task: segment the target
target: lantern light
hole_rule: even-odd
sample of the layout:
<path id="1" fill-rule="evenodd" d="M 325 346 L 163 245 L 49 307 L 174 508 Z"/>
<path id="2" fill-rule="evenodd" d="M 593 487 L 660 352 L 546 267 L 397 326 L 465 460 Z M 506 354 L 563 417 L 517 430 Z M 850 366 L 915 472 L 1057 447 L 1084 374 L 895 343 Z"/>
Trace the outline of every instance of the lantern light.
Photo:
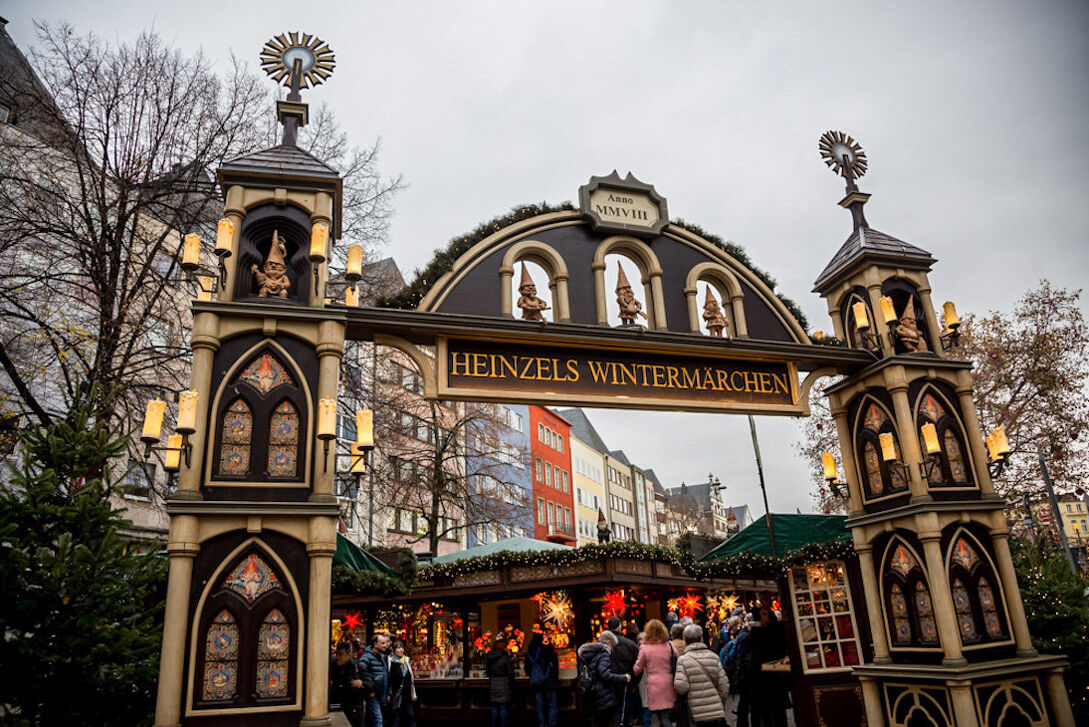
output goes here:
<path id="1" fill-rule="evenodd" d="M 359 307 L 359 294 L 357 286 L 353 286 L 345 288 L 345 305 L 348 307 Z"/>
<path id="2" fill-rule="evenodd" d="M 894 436 L 890 433 L 882 433 L 879 438 L 882 451 L 882 459 L 886 462 L 892 462 L 898 459 L 896 451 Z"/>
<path id="3" fill-rule="evenodd" d="M 1004 427 L 999 427 L 994 430 L 993 434 L 996 451 L 999 457 L 1005 457 L 1009 455 L 1011 450 Z"/>
<path id="4" fill-rule="evenodd" d="M 198 276 L 198 281 L 197 300 L 203 302 L 207 302 L 211 301 L 214 284 L 213 278 L 209 276 Z"/>
<path id="5" fill-rule="evenodd" d="M 869 328 L 870 324 L 865 303 L 860 301 L 853 304 L 852 308 L 857 328 L 861 330 Z"/>
<path id="6" fill-rule="evenodd" d="M 175 433 L 168 437 L 167 447 L 163 466 L 164 470 L 175 472 L 179 469 L 180 463 L 180 458 L 183 446 L 183 438 L 181 434 Z"/>
<path id="7" fill-rule="evenodd" d="M 312 228 L 309 258 L 313 263 L 317 264 L 326 261 L 326 251 L 329 227 L 324 223 L 315 223 Z"/>
<path id="8" fill-rule="evenodd" d="M 185 272 L 190 273 L 196 270 L 199 266 L 201 240 L 200 236 L 194 233 L 190 233 L 184 237 L 182 248 L 182 256 L 181 267 Z"/>
<path id="9" fill-rule="evenodd" d="M 922 425 L 920 429 L 924 442 L 926 453 L 932 455 L 938 453 L 941 449 L 939 443 L 935 425 L 929 422 Z"/>
<path id="10" fill-rule="evenodd" d="M 222 258 L 229 257 L 233 251 L 233 241 L 235 225 L 229 218 L 221 218 L 217 225 L 217 233 L 215 254 Z"/>
<path id="11" fill-rule="evenodd" d="M 824 475 L 824 479 L 828 481 L 834 481 L 837 477 L 837 468 L 833 454 L 829 452 L 824 452 L 822 455 L 822 462 Z"/>
<path id="12" fill-rule="evenodd" d="M 890 325 L 896 323 L 898 319 L 893 302 L 890 296 L 884 296 L 880 298 L 880 307 L 885 323 Z"/>
<path id="13" fill-rule="evenodd" d="M 955 331 L 960 325 L 960 321 L 953 302 L 947 301 L 943 307 L 946 327 L 951 331 Z"/>
<path id="14" fill-rule="evenodd" d="M 318 438 L 328 441 L 336 437 L 336 425 L 337 403 L 335 399 L 329 398 L 321 398 L 319 402 L 318 424 L 317 433 Z"/>
<path id="15" fill-rule="evenodd" d="M 160 399 L 154 399 L 147 402 L 143 424 L 141 438 L 142 441 L 149 445 L 153 444 L 160 440 L 162 423 L 165 411 L 166 402 Z"/>
<path id="16" fill-rule="evenodd" d="M 359 245 L 351 245 L 348 249 L 347 267 L 345 277 L 348 281 L 353 282 L 358 281 L 362 276 L 363 247 Z"/>
<path id="17" fill-rule="evenodd" d="M 356 412 L 356 444 L 365 449 L 370 449 L 374 447 L 373 426 L 373 411 L 365 408 Z"/>
<path id="18" fill-rule="evenodd" d="M 366 448 L 356 442 L 351 445 L 351 458 L 350 473 L 356 475 L 364 474 L 366 471 Z"/>
<path id="19" fill-rule="evenodd" d="M 989 455 L 992 461 L 996 461 L 1000 459 L 997 449 L 997 446 L 995 440 L 995 434 L 993 433 L 988 434 L 985 440 Z"/>
<path id="20" fill-rule="evenodd" d="M 823 331 L 819 330 L 816 330 L 813 335 L 814 338 L 819 341 L 824 339 L 824 335 Z"/>
<path id="21" fill-rule="evenodd" d="M 193 434 L 196 430 L 197 412 L 197 406 L 199 399 L 199 393 L 195 390 L 188 390 L 180 393 L 178 401 L 179 405 L 176 432 L 184 435 Z"/>

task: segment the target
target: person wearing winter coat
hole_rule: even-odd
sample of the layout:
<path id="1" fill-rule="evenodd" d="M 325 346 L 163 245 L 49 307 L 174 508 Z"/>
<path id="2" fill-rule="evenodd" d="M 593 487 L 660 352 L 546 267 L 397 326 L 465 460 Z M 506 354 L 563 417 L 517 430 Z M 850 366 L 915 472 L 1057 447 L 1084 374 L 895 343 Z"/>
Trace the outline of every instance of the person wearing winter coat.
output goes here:
<path id="1" fill-rule="evenodd" d="M 388 698 L 388 680 L 389 670 L 388 653 L 391 642 L 389 634 L 382 633 L 372 636 L 371 645 L 367 647 L 358 662 L 361 669 L 368 673 L 373 681 L 373 690 L 367 695 L 366 704 L 368 723 L 371 727 L 383 727 L 383 710 Z"/>
<path id="2" fill-rule="evenodd" d="M 678 621 L 669 628 L 669 638 L 678 656 L 683 653 L 685 647 L 683 639 L 683 631 L 685 624 Z"/>
<path id="3" fill-rule="evenodd" d="M 676 654 L 668 638 L 668 633 L 663 623 L 656 619 L 651 619 L 646 625 L 644 641 L 639 648 L 634 670 L 635 676 L 646 672 L 647 688 L 647 701 L 646 706 L 653 714 L 658 716 L 660 727 L 673 727 L 669 714 L 676 702 L 676 693 L 674 689 L 673 671 L 672 662 Z"/>
<path id="4" fill-rule="evenodd" d="M 542 634 L 536 632 L 531 639 L 524 658 L 525 670 L 530 682 L 530 687 L 534 695 L 538 723 L 538 727 L 557 727 L 558 714 L 557 709 L 556 692 L 558 685 L 558 658 L 552 646 L 544 641 Z"/>
<path id="5" fill-rule="evenodd" d="M 702 641 L 703 630 L 700 626 L 692 624 L 685 627 L 683 637 L 686 644 L 685 652 L 677 661 L 674 683 L 677 694 L 687 695 L 688 707 L 695 727 L 720 727 L 725 724 L 724 702 L 729 692 L 728 681 L 717 656 Z"/>
<path id="6" fill-rule="evenodd" d="M 415 703 L 417 699 L 414 683 L 414 677 L 409 659 L 405 654 L 405 647 L 403 642 L 397 640 L 393 645 L 390 660 L 390 695 L 384 727 L 415 727 Z"/>
<path id="7" fill-rule="evenodd" d="M 360 669 L 358 665 L 352 657 L 353 645 L 346 641 L 337 645 L 333 662 L 330 667 L 330 702 L 338 705 L 352 727 L 363 727 L 364 715 L 364 705 L 367 696 L 373 689 L 373 681 L 368 673 Z"/>
<path id="8" fill-rule="evenodd" d="M 515 674 L 513 662 L 506 648 L 507 642 L 501 634 L 496 637 L 492 647 L 486 657 L 486 673 L 490 681 L 491 727 L 508 727 L 508 704 L 512 701 L 513 693 L 513 683 Z"/>
<path id="9" fill-rule="evenodd" d="M 632 679 L 627 685 L 620 718 L 620 727 L 628 727 L 636 715 L 641 713 L 641 706 L 635 703 L 638 699 L 637 682 L 633 670 L 639 647 L 636 642 L 621 632 L 621 620 L 615 616 L 611 616 L 607 623 L 608 628 L 617 638 L 617 644 L 612 653 L 614 672 L 632 675 Z"/>
<path id="10" fill-rule="evenodd" d="M 597 642 L 583 644 L 578 650 L 579 663 L 587 665 L 591 680 L 589 698 L 594 727 L 617 727 L 623 700 L 624 689 L 632 676 L 614 671 L 612 653 L 617 643 L 617 638 L 612 632 L 606 631 L 600 634 Z"/>
<path id="11" fill-rule="evenodd" d="M 749 643 L 748 676 L 751 685 L 750 694 L 751 727 L 787 727 L 786 706 L 788 702 L 785 686 L 778 675 L 763 670 L 762 665 L 782 659 L 786 652 L 786 641 L 782 626 L 774 614 L 765 607 L 753 608 L 754 625 L 750 633 Z M 744 662 L 740 668 L 746 668 Z"/>

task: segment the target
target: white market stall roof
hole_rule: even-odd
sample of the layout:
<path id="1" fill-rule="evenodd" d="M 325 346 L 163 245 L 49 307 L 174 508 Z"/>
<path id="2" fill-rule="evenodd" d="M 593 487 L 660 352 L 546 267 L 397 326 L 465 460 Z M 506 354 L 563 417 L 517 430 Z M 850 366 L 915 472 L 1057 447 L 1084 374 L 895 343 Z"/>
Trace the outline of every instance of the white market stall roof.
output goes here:
<path id="1" fill-rule="evenodd" d="M 546 541 L 538 540 L 526 537 L 512 537 L 492 543 L 476 546 L 472 548 L 454 553 L 434 558 L 430 563 L 437 564 L 448 563 L 468 558 L 492 555 L 503 551 L 520 552 L 568 549 L 566 546 Z"/>

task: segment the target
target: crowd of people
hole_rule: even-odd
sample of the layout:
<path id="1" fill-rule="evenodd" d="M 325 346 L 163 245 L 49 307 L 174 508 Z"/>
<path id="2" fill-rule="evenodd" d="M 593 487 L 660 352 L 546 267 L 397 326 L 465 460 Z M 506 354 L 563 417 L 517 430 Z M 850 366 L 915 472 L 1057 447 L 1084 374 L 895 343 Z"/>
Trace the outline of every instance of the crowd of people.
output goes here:
<path id="1" fill-rule="evenodd" d="M 764 667 L 784 659 L 787 644 L 776 614 L 758 605 L 749 614 L 738 608 L 720 629 L 709 634 L 699 625 L 670 613 L 666 623 L 651 618 L 640 633 L 632 627 L 622 634 L 620 618 L 613 617 L 596 641 L 580 646 L 578 687 L 597 727 L 786 727 L 787 687 L 775 672 Z M 555 722 L 541 722 L 541 727 L 554 727 Z"/>
<path id="2" fill-rule="evenodd" d="M 689 618 L 680 619 L 671 611 L 665 621 L 649 619 L 641 632 L 631 624 L 622 632 L 620 618 L 610 617 L 607 630 L 578 648 L 578 674 L 576 688 L 595 727 L 786 727 L 788 699 L 786 684 L 764 666 L 782 660 L 786 653 L 786 642 L 776 613 L 757 605 L 749 614 L 738 608 L 720 628 L 708 633 Z M 337 644 L 331 668 L 331 702 L 339 705 L 353 727 L 416 727 L 417 699 L 410 663 L 404 652 L 404 644 L 380 632 L 365 649 L 351 636 Z M 524 651 L 524 670 L 534 699 L 538 727 L 557 727 L 558 654 L 539 633 L 535 633 Z M 514 698 L 516 669 L 502 631 L 493 640 L 486 659 L 492 727 L 508 727 L 508 708 Z"/>
<path id="3" fill-rule="evenodd" d="M 389 634 L 379 633 L 372 637 L 366 649 L 353 637 L 344 638 L 336 646 L 330 670 L 330 702 L 338 705 L 352 727 L 410 727 L 416 727 L 417 699 L 412 670 L 403 642 L 393 640 Z"/>

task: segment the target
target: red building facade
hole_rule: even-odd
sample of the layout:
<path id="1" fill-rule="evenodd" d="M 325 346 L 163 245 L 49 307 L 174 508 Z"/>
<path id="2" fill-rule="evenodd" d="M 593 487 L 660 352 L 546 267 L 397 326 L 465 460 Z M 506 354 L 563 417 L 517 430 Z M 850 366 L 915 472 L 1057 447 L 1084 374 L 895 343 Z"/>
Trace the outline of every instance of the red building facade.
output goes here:
<path id="1" fill-rule="evenodd" d="M 562 417 L 546 407 L 531 405 L 529 409 L 530 427 L 530 445 L 533 475 L 534 538 L 572 546 L 577 544 L 574 521 L 574 482 L 571 474 L 570 423 Z"/>

